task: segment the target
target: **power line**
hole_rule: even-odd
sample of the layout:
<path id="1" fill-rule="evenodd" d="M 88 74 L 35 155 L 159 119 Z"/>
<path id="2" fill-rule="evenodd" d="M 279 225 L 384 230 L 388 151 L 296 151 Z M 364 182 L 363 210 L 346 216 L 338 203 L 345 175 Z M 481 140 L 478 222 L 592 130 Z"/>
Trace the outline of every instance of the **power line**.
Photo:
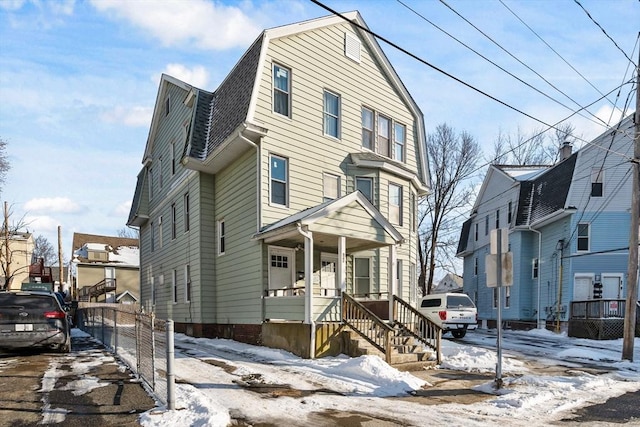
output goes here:
<path id="1" fill-rule="evenodd" d="M 482 95 L 506 107 L 550 128 L 558 125 L 550 125 L 543 121 L 493 96 L 449 73 L 421 58 L 405 49 L 393 42 L 354 21 L 350 20 L 342 14 L 327 6 L 317 0 L 309 0 L 313 3 L 348 22 L 363 31 L 382 41 L 390 46 L 411 57 L 421 63 L 446 76 Z"/>
<path id="2" fill-rule="evenodd" d="M 636 66 L 635 62 L 622 50 L 612 37 L 609 36 L 609 35 L 602 26 L 598 23 L 578 0 L 574 0 L 575 3 L 586 13 L 589 18 L 605 35 L 616 47 L 627 59 L 630 63 Z"/>
<path id="3" fill-rule="evenodd" d="M 468 45 L 454 36 L 405 3 L 401 0 L 397 0 L 397 2 L 434 27 L 454 40 L 486 61 L 523 84 L 545 97 L 571 111 L 574 109 L 542 91 L 531 84 L 525 81 L 490 59 Z M 602 124 L 582 114 L 580 115 L 596 124 Z M 605 122 L 587 111 L 589 115 L 594 117 L 607 126 Z"/>
<path id="4" fill-rule="evenodd" d="M 512 58 L 539 77 L 551 87 L 563 95 L 579 107 L 581 107 L 580 103 L 579 103 L 570 96 L 556 86 L 535 70 L 506 49 L 500 44 L 457 11 L 444 0 L 439 1 L 448 8 L 455 14 L 467 23 L 486 38 Z M 586 110 L 586 108 L 582 108 L 579 110 L 584 110 L 598 120 L 600 120 L 608 129 L 608 124 L 598 117 Z"/>
<path id="5" fill-rule="evenodd" d="M 574 71 L 586 82 L 601 95 L 605 95 L 572 65 L 559 53 L 548 43 L 532 28 L 510 8 L 505 4 L 503 0 L 498 1 L 523 24 L 527 28 L 541 41 L 553 52 Z M 610 103 L 615 105 L 614 103 L 607 99 Z"/>

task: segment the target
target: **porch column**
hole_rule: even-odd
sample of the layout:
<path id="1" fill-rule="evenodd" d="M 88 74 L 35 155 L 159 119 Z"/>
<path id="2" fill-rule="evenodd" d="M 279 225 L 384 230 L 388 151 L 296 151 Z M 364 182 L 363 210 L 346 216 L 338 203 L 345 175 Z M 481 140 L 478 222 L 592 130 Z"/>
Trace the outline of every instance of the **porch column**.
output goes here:
<path id="1" fill-rule="evenodd" d="M 397 273 L 397 249 L 395 244 L 389 247 L 388 268 L 389 275 L 388 278 L 388 287 L 389 309 L 389 321 L 395 320 L 395 314 L 393 311 L 394 306 L 393 303 L 393 297 L 396 293 Z"/>
<path id="2" fill-rule="evenodd" d="M 313 307 L 313 250 L 314 252 L 313 236 L 312 232 L 308 231 L 304 233 L 305 248 L 304 246 L 305 272 L 305 323 L 312 324 L 313 326 L 313 317 L 312 313 Z"/>
<path id="3" fill-rule="evenodd" d="M 337 277 L 337 283 L 340 290 L 343 293 L 346 289 L 346 237 L 341 235 L 338 239 L 338 254 Z"/>

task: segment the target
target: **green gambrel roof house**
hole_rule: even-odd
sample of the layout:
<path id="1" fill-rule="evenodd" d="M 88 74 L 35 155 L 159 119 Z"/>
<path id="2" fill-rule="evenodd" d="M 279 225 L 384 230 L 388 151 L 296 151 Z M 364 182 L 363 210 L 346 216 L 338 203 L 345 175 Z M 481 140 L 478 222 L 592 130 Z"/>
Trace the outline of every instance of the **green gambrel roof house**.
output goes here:
<path id="1" fill-rule="evenodd" d="M 351 352 L 341 336 L 349 324 L 348 310 L 364 313 L 371 330 L 399 323 L 398 307 L 413 307 L 417 299 L 417 202 L 428 195 L 430 186 L 423 116 L 357 11 L 265 30 L 250 47 L 215 91 L 197 88 L 168 75 L 162 76 L 128 223 L 140 229 L 141 263 L 141 298 L 145 309 L 175 321 L 177 331 L 196 336 L 221 337 L 288 350 L 305 357 Z"/>

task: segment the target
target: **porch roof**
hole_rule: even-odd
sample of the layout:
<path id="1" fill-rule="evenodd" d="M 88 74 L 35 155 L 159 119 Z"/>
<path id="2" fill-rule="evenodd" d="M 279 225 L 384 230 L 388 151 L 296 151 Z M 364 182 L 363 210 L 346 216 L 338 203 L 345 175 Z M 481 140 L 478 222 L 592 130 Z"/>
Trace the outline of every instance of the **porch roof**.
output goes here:
<path id="1" fill-rule="evenodd" d="M 346 249 L 352 252 L 402 243 L 404 239 L 400 233 L 368 200 L 359 190 L 342 197 L 322 203 L 285 218 L 271 225 L 254 235 L 255 239 L 262 240 L 266 243 L 277 243 L 284 246 L 294 247 L 304 242 L 303 232 L 309 231 L 313 233 L 314 244 L 320 247 L 336 247 L 340 236 L 346 237 Z"/>

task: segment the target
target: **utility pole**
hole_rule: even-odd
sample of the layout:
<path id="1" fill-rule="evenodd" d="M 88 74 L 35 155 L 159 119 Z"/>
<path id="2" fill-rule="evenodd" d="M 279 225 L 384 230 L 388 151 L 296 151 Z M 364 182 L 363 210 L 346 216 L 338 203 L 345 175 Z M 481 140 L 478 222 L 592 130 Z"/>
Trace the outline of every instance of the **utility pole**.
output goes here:
<path id="1" fill-rule="evenodd" d="M 634 156 L 632 166 L 631 225 L 629 243 L 629 255 L 627 281 L 627 294 L 625 312 L 623 342 L 622 359 L 633 362 L 634 343 L 636 320 L 636 307 L 638 300 L 638 285 L 637 281 L 638 271 L 638 244 L 639 222 L 640 209 L 639 205 L 640 199 L 639 195 L 640 187 L 640 167 L 639 163 L 640 159 L 640 51 L 639 53 L 639 60 L 636 71 L 637 78 L 636 89 L 635 131 L 634 140 Z"/>

